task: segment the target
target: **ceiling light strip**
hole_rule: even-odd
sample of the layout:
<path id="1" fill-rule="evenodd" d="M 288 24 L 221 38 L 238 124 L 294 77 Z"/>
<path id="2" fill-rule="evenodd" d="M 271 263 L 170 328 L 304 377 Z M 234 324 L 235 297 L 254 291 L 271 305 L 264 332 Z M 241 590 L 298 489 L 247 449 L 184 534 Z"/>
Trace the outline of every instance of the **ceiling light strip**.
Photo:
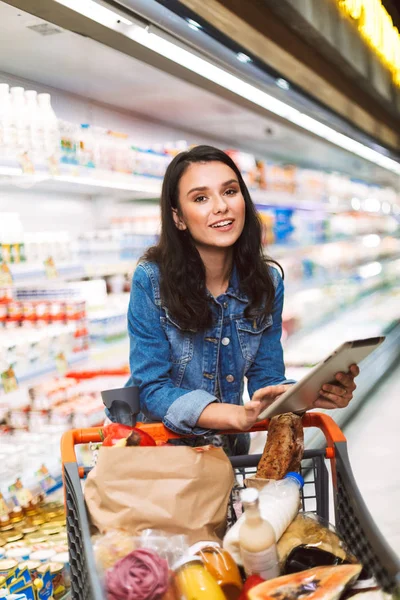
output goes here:
<path id="1" fill-rule="evenodd" d="M 219 67 L 154 33 L 135 25 L 124 27 L 122 33 L 136 42 L 168 59 L 244 98 L 276 115 L 329 142 L 400 176 L 400 163 L 341 133 L 305 114 Z M 116 29 L 117 23 L 121 18 L 119 14 L 103 7 L 92 0 L 55 0 L 60 4 L 68 7 L 104 25 Z"/>

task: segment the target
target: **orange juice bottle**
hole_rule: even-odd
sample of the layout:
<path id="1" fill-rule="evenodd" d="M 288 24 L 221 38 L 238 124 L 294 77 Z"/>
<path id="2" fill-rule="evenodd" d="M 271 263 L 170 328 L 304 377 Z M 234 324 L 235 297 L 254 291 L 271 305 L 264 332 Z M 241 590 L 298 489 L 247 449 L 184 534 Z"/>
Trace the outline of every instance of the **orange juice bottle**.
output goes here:
<path id="1" fill-rule="evenodd" d="M 206 570 L 200 557 L 196 556 L 186 556 L 181 559 L 174 565 L 173 569 L 175 572 L 175 585 L 177 589 L 180 600 L 226 600 L 225 596 L 218 584 L 211 574 Z"/>

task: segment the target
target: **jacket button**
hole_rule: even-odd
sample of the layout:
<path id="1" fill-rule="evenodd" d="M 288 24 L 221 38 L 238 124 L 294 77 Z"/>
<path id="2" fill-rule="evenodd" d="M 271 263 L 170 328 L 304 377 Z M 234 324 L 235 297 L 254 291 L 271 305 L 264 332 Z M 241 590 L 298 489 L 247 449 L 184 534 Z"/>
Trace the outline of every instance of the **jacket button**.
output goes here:
<path id="1" fill-rule="evenodd" d="M 229 382 L 229 383 L 234 382 L 235 379 L 233 375 L 230 374 L 226 376 L 226 381 Z"/>
<path id="2" fill-rule="evenodd" d="M 231 340 L 227 337 L 223 337 L 221 341 L 222 345 L 226 346 L 229 345 L 230 341 Z"/>
<path id="3" fill-rule="evenodd" d="M 228 308 L 228 302 L 225 301 L 223 304 L 223 308 L 226 309 Z"/>

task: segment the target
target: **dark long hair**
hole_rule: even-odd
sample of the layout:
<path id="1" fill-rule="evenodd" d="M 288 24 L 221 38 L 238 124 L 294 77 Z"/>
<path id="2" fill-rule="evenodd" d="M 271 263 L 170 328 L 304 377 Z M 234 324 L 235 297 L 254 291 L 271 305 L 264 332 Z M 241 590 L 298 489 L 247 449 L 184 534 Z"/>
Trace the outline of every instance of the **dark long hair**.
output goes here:
<path id="1" fill-rule="evenodd" d="M 177 155 L 168 166 L 163 183 L 161 197 L 161 234 L 158 244 L 150 248 L 142 259 L 159 264 L 161 278 L 160 287 L 162 300 L 169 313 L 183 329 L 204 330 L 212 325 L 212 315 L 207 299 L 205 266 L 188 230 L 181 231 L 177 228 L 173 219 L 172 208 L 176 209 L 180 215 L 179 196 L 179 185 L 181 177 L 192 163 L 221 162 L 231 168 L 236 174 L 245 203 L 245 221 L 243 231 L 234 246 L 233 261 L 238 273 L 241 291 L 249 297 L 249 303 L 245 310 L 244 316 L 252 319 L 261 317 L 271 311 L 275 295 L 275 289 L 269 268 L 262 251 L 262 230 L 260 221 L 246 185 L 238 168 L 232 159 L 224 152 L 211 146 L 201 145 Z"/>

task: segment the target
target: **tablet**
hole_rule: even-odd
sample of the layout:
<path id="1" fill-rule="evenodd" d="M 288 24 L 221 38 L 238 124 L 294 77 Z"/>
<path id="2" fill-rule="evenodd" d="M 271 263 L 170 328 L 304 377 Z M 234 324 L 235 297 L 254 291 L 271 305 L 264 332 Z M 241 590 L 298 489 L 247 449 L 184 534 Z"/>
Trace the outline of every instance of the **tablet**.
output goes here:
<path id="1" fill-rule="evenodd" d="M 335 375 L 339 372 L 347 372 L 352 364 L 358 364 L 379 346 L 385 340 L 384 336 L 372 338 L 350 341 L 344 343 L 339 347 L 323 361 L 319 363 L 307 373 L 307 375 L 298 382 L 292 386 L 259 415 L 258 421 L 288 412 L 298 412 L 313 408 L 313 404 L 318 397 L 320 389 L 324 384 L 336 382 Z"/>

